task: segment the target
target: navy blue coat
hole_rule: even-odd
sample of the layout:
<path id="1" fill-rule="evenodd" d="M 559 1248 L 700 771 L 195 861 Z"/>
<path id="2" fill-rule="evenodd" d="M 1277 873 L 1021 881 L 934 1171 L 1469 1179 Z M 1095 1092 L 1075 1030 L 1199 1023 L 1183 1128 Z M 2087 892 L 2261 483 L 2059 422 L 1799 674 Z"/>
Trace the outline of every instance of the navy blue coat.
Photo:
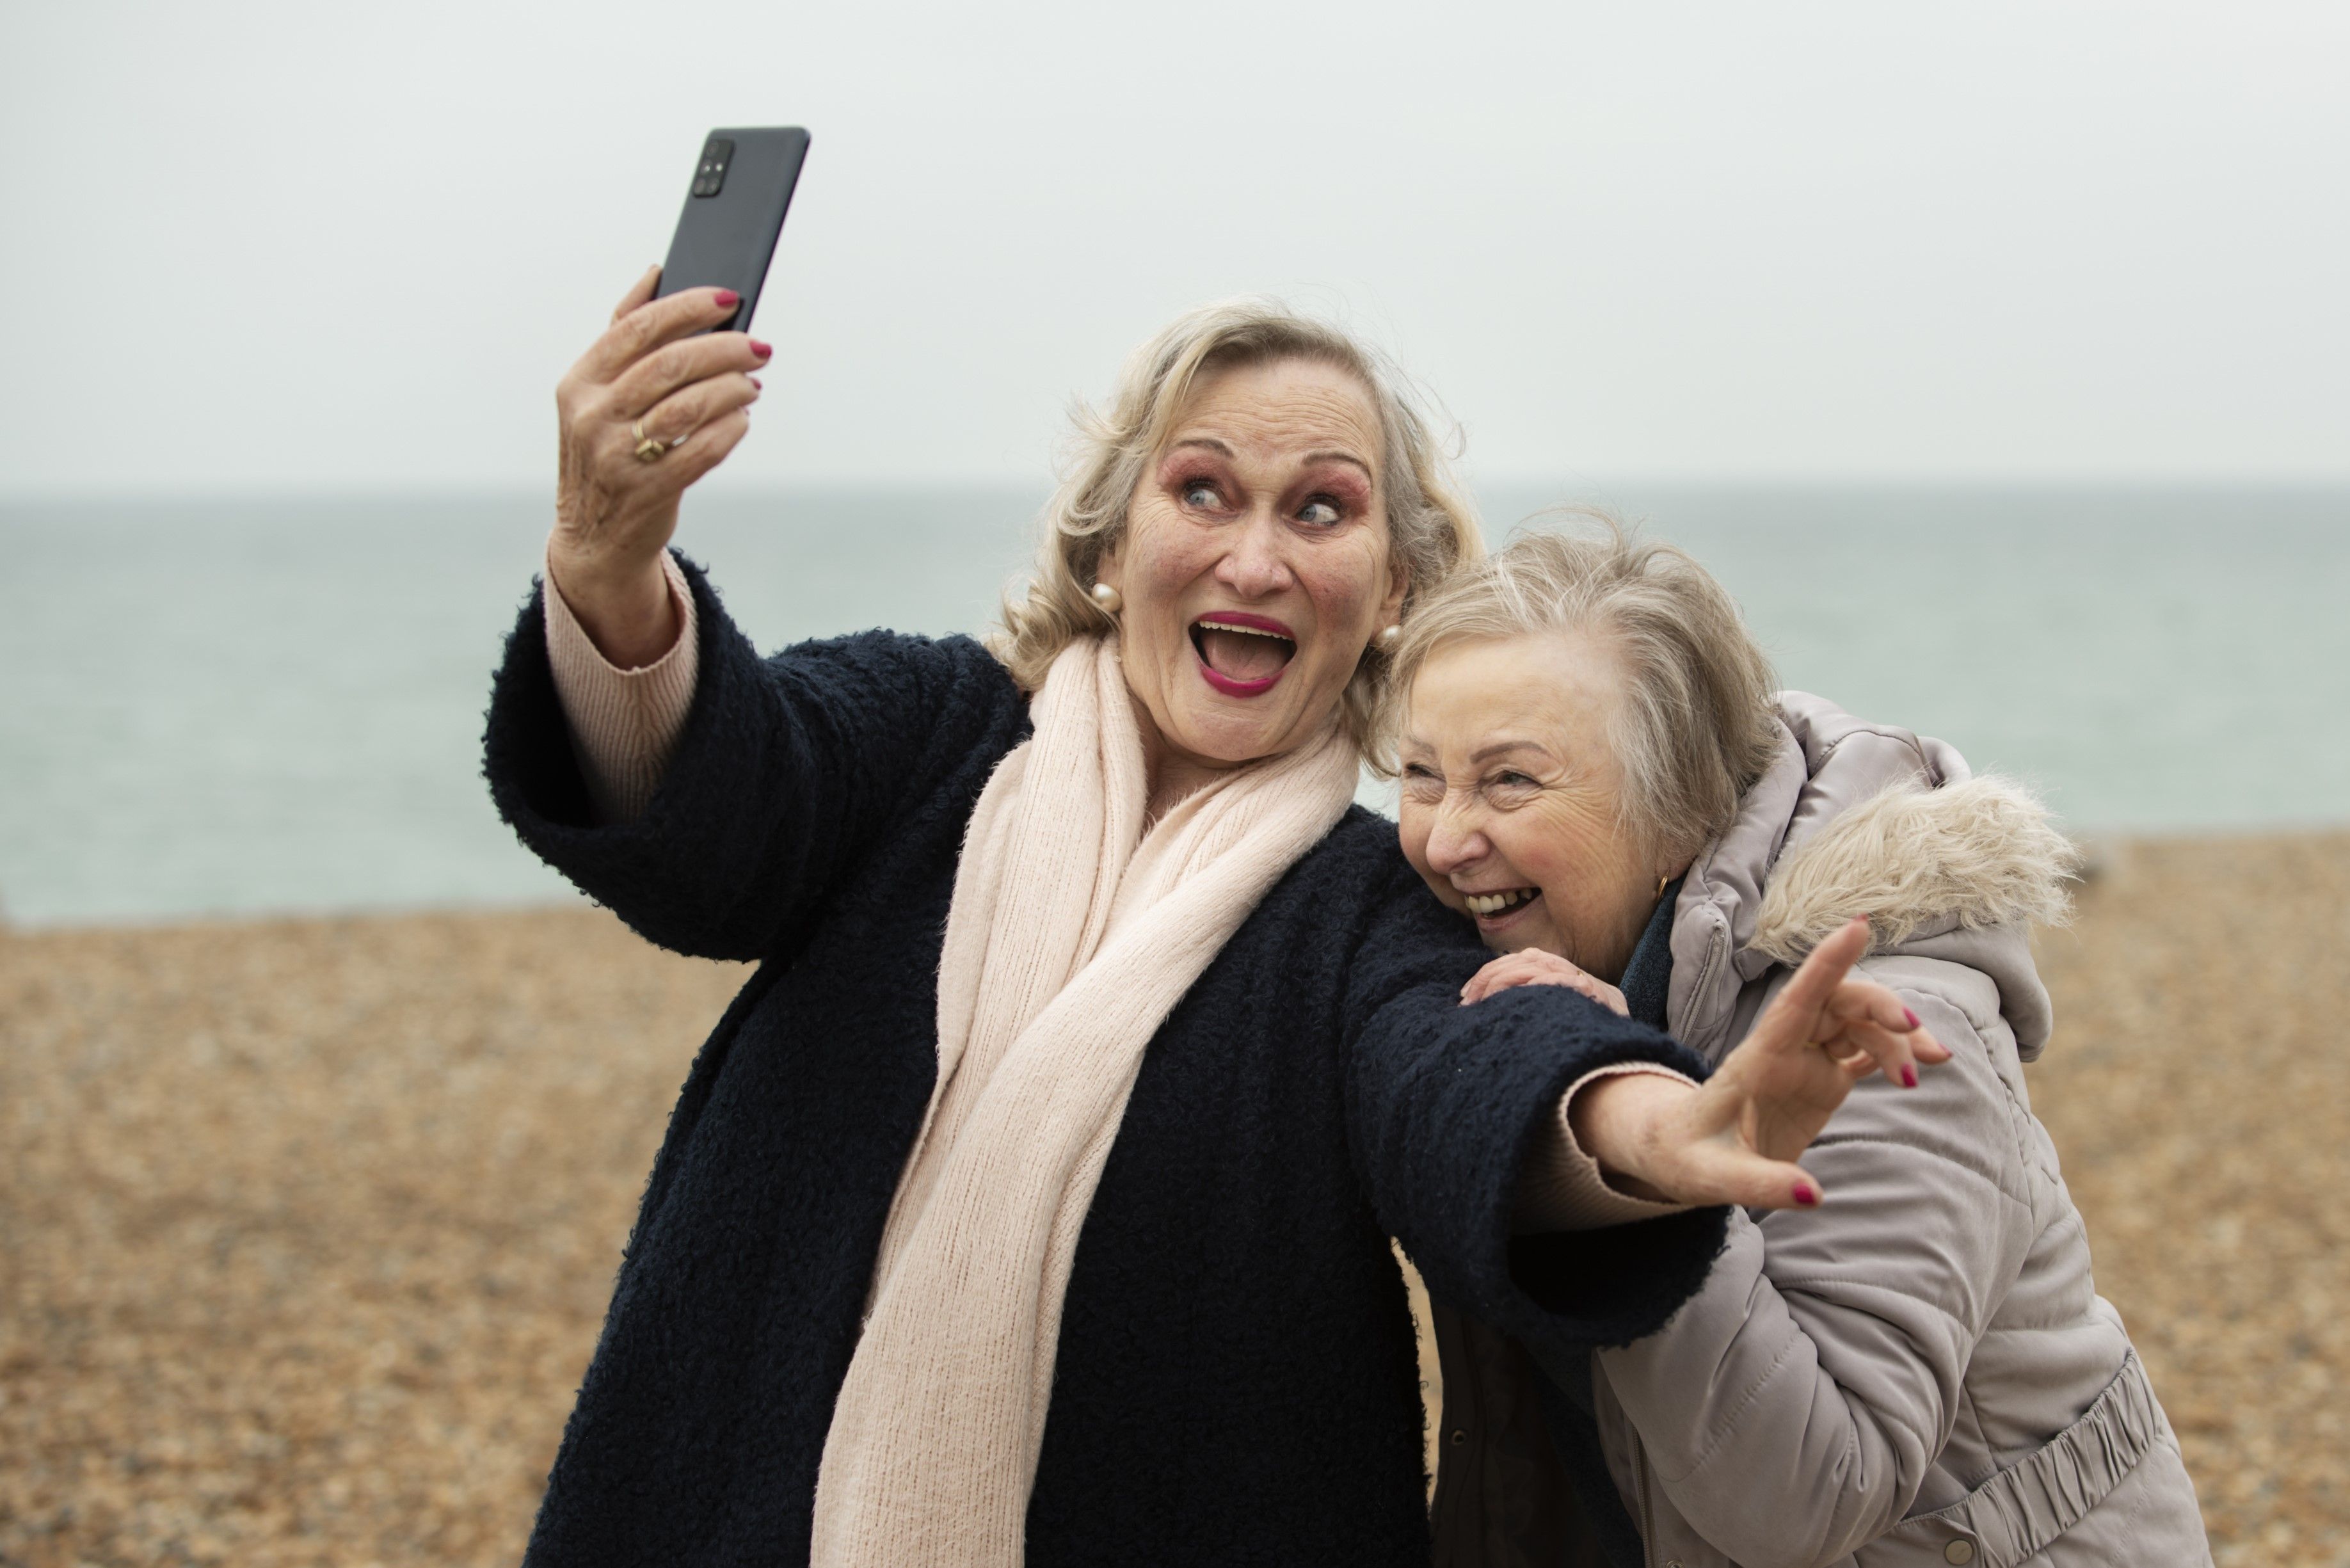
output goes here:
<path id="1" fill-rule="evenodd" d="M 1703 1072 L 1679 1045 L 1559 987 L 1523 988 L 1463 1009 L 1457 990 L 1486 958 L 1469 926 L 1432 899 L 1399 853 L 1392 824 L 1356 807 L 1276 884 L 1151 1040 L 1074 1259 L 1027 1535 L 1032 1564 L 1426 1564 L 1429 1552 L 1414 1335 L 1388 1236 L 1398 1237 L 1436 1291 L 1503 1330 L 1537 1343 L 1622 1342 L 1657 1326 L 1702 1280 L 1723 1232 L 1719 1210 L 1588 1235 L 1511 1236 L 1513 1173 L 1566 1084 L 1597 1064 L 1637 1057 Z M 601 1336 L 558 1452 L 525 1561 L 541 1568 L 806 1563 L 816 1472 L 892 1193 L 935 1076 L 935 974 L 963 829 L 993 766 L 1027 732 L 1025 699 L 977 643 L 872 633 L 799 646 L 763 662 L 695 572 L 702 672 L 691 715 L 660 791 L 639 821 L 596 826 L 554 694 L 536 598 L 510 639 L 487 718 L 486 770 L 499 810 L 529 846 L 651 940 L 682 952 L 758 963 L 691 1065 L 649 1181 Z"/>

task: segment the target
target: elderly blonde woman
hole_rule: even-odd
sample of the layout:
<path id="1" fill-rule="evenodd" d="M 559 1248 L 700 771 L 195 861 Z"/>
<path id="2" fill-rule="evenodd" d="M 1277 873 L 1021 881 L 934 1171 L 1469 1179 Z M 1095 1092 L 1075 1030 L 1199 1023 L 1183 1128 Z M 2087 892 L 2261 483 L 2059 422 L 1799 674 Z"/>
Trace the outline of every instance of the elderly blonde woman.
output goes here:
<path id="1" fill-rule="evenodd" d="M 1948 745 L 1853 717 L 1815 696 L 1772 692 L 1769 667 L 1721 587 L 1687 555 L 1608 529 L 1587 536 L 1531 535 L 1461 575 L 1420 607 L 1396 649 L 1401 844 L 1427 882 L 1499 954 L 1463 991 L 1471 1015 L 1535 984 L 1574 988 L 1721 1061 L 1768 1015 L 1802 959 L 1858 913 L 1870 924 L 1865 973 L 1892 991 L 1955 1055 L 1918 1094 L 1865 1083 L 1831 1118 L 1806 1162 L 1834 1197 L 1818 1210 L 1732 1215 L 1723 1258 L 1662 1330 L 1592 1354 L 1525 1343 L 1553 1383 L 1528 1398 L 1525 1358 L 1466 1300 L 1440 1324 L 1448 1435 L 1438 1501 L 1440 1563 L 1572 1563 L 1578 1510 L 1620 1568 L 2184 1565 L 2210 1560 L 2179 1449 L 2115 1310 L 2093 1292 L 2086 1241 L 2021 1073 L 2049 1040 L 2051 1010 L 2027 947 L 2030 926 L 2062 914 L 2068 847 L 2027 794 L 1970 770 Z"/>
<path id="2" fill-rule="evenodd" d="M 526 1560 L 551 1564 L 1398 1563 L 1426 1561 L 1415 1347 L 1390 1234 L 1457 1297 L 1531 1340 L 1628 1337 L 1656 1325 L 1700 1282 L 1721 1241 L 1719 1209 L 1618 1231 L 1519 1233 L 1638 1211 L 1607 1194 L 1594 1156 L 1690 1203 L 1791 1203 L 1809 1180 L 1791 1160 L 1845 1091 L 1856 1052 L 1900 1068 L 1936 1049 L 1881 990 L 1843 977 L 1857 942 L 1823 955 L 1748 1054 L 1705 1085 L 1624 1096 L 1627 1064 L 1702 1064 L 1660 1033 L 1557 989 L 1457 1008 L 1482 951 L 1402 862 L 1388 825 L 1352 806 L 1360 735 L 1415 594 L 1475 548 L 1425 428 L 1371 357 L 1337 332 L 1272 309 L 1214 307 L 1180 320 L 1135 359 L 1055 504 L 1038 576 L 993 646 L 870 632 L 754 656 L 699 574 L 668 551 L 681 491 L 741 440 L 765 347 L 715 327 L 734 302 L 707 288 L 654 302 L 649 275 L 560 387 L 562 476 L 545 582 L 511 640 L 490 713 L 486 765 L 499 807 L 527 843 L 656 942 L 759 965 L 691 1067 L 649 1182 L 602 1335 L 559 1451 Z"/>

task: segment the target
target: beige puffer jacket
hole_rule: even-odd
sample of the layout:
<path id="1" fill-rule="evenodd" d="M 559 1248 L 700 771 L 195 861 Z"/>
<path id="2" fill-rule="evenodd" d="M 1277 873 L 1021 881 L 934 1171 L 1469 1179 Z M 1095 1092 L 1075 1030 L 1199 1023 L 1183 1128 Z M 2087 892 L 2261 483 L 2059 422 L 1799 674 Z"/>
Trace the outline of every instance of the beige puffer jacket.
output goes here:
<path id="1" fill-rule="evenodd" d="M 1596 1412 L 1610 1467 L 1656 1568 L 2189 1568 L 2212 1560 L 2178 1444 L 2114 1308 L 2094 1293 L 2087 1241 L 2047 1134 L 2032 1114 L 2022 1067 L 2047 1044 L 2052 1011 L 2026 946 L 2028 926 L 2059 909 L 2067 848 L 2031 798 L 1994 779 L 1975 780 L 1954 750 L 1905 731 L 1864 723 L 1816 697 L 1785 692 L 1780 701 L 1790 742 L 1724 837 L 1692 867 L 1675 906 L 1668 1009 L 1671 1033 L 1717 1063 L 1737 1042 L 1804 952 L 1853 912 L 1871 915 L 1877 940 L 1860 971 L 1893 989 L 1956 1055 L 1908 1092 L 1874 1076 L 1856 1089 L 1804 1159 L 1830 1194 L 1819 1210 L 1733 1215 L 1728 1247 L 1702 1290 L 1658 1334 L 1594 1358 Z"/>

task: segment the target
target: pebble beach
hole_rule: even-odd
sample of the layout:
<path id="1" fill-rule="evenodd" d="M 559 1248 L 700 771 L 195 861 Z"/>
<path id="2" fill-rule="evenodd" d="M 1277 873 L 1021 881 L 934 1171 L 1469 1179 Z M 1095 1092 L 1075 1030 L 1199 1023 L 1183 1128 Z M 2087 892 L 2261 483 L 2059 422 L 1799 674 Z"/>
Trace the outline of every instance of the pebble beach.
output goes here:
<path id="1" fill-rule="evenodd" d="M 0 1568 L 171 1563 L 402 1568 L 515 1562 L 599 1320 L 636 1198 L 685 1066 L 743 971 L 653 950 L 600 909 L 567 909 L 0 932 Z M 2058 1011 L 2055 1044 L 2027 1076 L 2089 1224 L 2101 1292 L 2120 1306 L 2181 1437 L 2221 1565 L 2350 1563 L 2350 1213 L 2332 1194 L 2350 1179 L 2350 1064 L 2338 1043 L 2350 996 L 2350 833 L 2114 842 L 2098 846 L 2075 924 L 2040 943 Z"/>

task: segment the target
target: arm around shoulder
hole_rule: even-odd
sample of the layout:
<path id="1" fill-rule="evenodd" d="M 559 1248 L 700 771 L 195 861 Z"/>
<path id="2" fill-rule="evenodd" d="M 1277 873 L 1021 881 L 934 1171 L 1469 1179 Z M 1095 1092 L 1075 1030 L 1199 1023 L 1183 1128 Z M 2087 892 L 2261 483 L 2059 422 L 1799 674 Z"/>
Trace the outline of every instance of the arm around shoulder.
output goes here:
<path id="1" fill-rule="evenodd" d="M 1435 901 L 1399 856 L 1356 938 L 1347 999 L 1349 1121 L 1358 1168 L 1376 1211 L 1440 1296 L 1534 1347 L 1625 1343 L 1654 1329 L 1700 1284 L 1720 1247 L 1726 1210 L 1704 1208 L 1602 1229 L 1528 1232 L 1519 1229 L 1520 1190 L 1531 1159 L 1558 1137 L 1561 1098 L 1586 1074 L 1618 1064 L 1652 1063 L 1701 1077 L 1704 1064 L 1679 1044 L 1564 988 L 1529 987 L 1461 1006 L 1461 986 L 1487 957 L 1461 919 Z"/>

